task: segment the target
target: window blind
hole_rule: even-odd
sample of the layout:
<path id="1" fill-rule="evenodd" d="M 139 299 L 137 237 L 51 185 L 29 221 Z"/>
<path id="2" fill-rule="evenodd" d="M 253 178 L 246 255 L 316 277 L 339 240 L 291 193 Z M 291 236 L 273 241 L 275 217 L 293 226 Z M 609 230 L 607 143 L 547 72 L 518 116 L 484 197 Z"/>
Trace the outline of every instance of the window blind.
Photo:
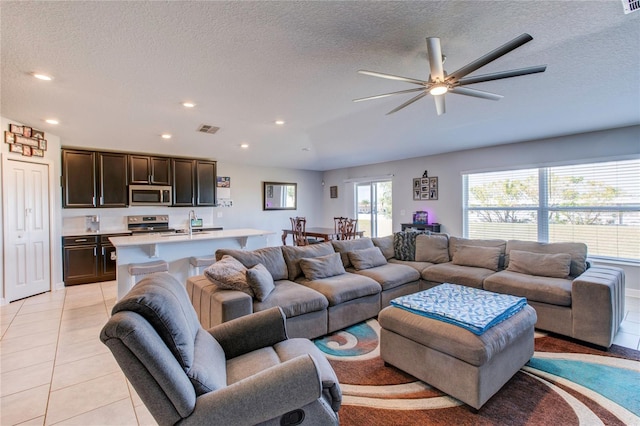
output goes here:
<path id="1" fill-rule="evenodd" d="M 515 239 L 548 242 L 575 241 L 587 243 L 590 257 L 599 257 L 625 260 L 640 261 L 640 159 L 566 166 L 467 174 L 463 175 L 465 192 L 464 197 L 464 235 L 469 238 L 492 238 Z"/>

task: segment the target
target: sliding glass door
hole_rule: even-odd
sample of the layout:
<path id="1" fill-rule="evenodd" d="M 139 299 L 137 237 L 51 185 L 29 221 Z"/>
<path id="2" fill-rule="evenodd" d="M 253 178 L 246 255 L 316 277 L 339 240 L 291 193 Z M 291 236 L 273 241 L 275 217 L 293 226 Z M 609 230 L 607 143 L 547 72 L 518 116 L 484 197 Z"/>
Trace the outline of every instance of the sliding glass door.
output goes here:
<path id="1" fill-rule="evenodd" d="M 356 185 L 355 210 L 357 212 L 358 226 L 358 231 L 364 231 L 364 237 L 373 237 L 384 236 L 392 234 L 392 181 L 361 182 Z"/>

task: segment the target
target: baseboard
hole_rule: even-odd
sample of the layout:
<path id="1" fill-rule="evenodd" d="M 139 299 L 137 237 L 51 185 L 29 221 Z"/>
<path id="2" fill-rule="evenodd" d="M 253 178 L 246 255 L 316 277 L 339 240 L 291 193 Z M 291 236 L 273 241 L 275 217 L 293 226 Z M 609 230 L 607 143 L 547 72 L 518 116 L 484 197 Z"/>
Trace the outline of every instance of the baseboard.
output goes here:
<path id="1" fill-rule="evenodd" d="M 63 290 L 65 289 L 65 285 L 64 282 L 59 282 L 55 284 L 54 285 L 54 291 L 58 291 Z"/>
<path id="2" fill-rule="evenodd" d="M 2 306 L 8 304 L 5 298 L 0 298 L 0 306 Z"/>
<path id="3" fill-rule="evenodd" d="M 626 289 L 625 292 L 625 296 L 628 297 L 640 298 L 640 290 L 634 289 Z"/>

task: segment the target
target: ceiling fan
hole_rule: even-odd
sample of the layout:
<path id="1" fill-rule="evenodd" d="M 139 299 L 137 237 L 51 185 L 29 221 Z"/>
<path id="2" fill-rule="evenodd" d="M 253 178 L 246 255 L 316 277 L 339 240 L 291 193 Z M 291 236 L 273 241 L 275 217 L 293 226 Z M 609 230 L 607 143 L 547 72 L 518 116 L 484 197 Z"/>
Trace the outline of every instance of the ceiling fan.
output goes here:
<path id="1" fill-rule="evenodd" d="M 427 50 L 430 67 L 430 75 L 427 81 L 371 71 L 359 70 L 357 73 L 382 78 L 407 82 L 421 86 L 416 88 L 362 98 L 355 99 L 354 102 L 376 99 L 394 95 L 416 92 L 422 92 L 386 114 L 392 114 L 408 106 L 429 94 L 433 95 L 438 116 L 445 113 L 445 93 L 451 93 L 493 100 L 499 100 L 504 96 L 466 87 L 471 84 L 544 72 L 546 69 L 546 65 L 535 66 L 480 75 L 473 77 L 466 77 L 471 73 L 528 42 L 534 39 L 531 35 L 525 33 L 448 75 L 443 67 L 446 58 L 441 52 L 440 39 L 433 37 L 427 38 Z"/>

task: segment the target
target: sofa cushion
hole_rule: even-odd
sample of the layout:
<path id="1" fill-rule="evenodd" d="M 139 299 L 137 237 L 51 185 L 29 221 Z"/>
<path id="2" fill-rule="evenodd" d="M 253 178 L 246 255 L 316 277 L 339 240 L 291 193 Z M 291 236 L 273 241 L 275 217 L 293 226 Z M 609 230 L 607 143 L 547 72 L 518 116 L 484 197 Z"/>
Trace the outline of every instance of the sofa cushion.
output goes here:
<path id="1" fill-rule="evenodd" d="M 504 270 L 487 277 L 484 282 L 484 289 L 495 292 L 509 294 L 517 296 L 526 297 L 528 301 L 544 303 L 560 306 L 571 306 L 571 297 L 572 279 L 555 278 L 535 276 Z"/>
<path id="2" fill-rule="evenodd" d="M 495 271 L 488 269 L 476 267 L 457 265 L 452 262 L 438 264 L 428 267 L 423 270 L 421 275 L 424 280 L 440 283 L 445 283 L 445 282 L 463 285 L 476 288 L 483 288 L 483 282 L 485 278 L 495 273 Z"/>
<path id="3" fill-rule="evenodd" d="M 507 270 L 524 274 L 548 277 L 563 278 L 568 278 L 570 271 L 571 257 L 568 253 L 548 254 L 542 254 L 516 250 L 509 251 L 509 261 Z"/>
<path id="4" fill-rule="evenodd" d="M 123 311 L 135 312 L 143 317 L 152 326 L 180 364 L 191 381 L 198 395 L 226 386 L 226 375 L 224 350 L 214 338 L 202 329 L 184 286 L 168 273 L 157 273 L 145 277 L 130 290 L 112 309 L 112 314 Z"/>
<path id="5" fill-rule="evenodd" d="M 376 237 L 371 239 L 374 245 L 375 246 L 380 248 L 384 256 L 388 260 L 394 257 L 394 238 L 393 234 L 383 237 Z"/>
<path id="6" fill-rule="evenodd" d="M 299 265 L 307 279 L 312 280 L 320 279 L 344 274 L 346 272 L 342 263 L 339 252 L 326 255 L 312 258 L 306 258 L 300 259 Z"/>
<path id="7" fill-rule="evenodd" d="M 246 275 L 247 271 L 246 267 L 232 256 L 224 255 L 222 258 L 204 270 L 204 275 L 220 288 L 232 290 L 239 290 L 253 297 L 256 296 L 248 283 Z"/>
<path id="8" fill-rule="evenodd" d="M 400 260 L 393 258 L 389 259 L 388 260 L 389 263 L 398 264 L 409 266 L 411 267 L 420 273 L 426 268 L 434 265 L 433 263 L 429 262 L 407 261 Z"/>
<path id="9" fill-rule="evenodd" d="M 286 280 L 280 280 L 275 282 L 275 287 L 267 299 L 262 301 L 254 300 L 253 305 L 253 312 L 259 312 L 277 306 L 281 307 L 286 317 L 291 318 L 313 312 L 326 310 L 329 304 L 326 298 L 318 292 L 305 286 Z"/>
<path id="10" fill-rule="evenodd" d="M 288 270 L 288 279 L 292 281 L 304 274 L 303 273 L 299 263 L 300 259 L 307 258 L 317 257 L 330 254 L 335 253 L 331 242 L 325 242 L 325 243 L 306 245 L 308 246 L 281 246 Z"/>
<path id="11" fill-rule="evenodd" d="M 341 254 L 341 258 L 343 262 L 343 266 L 346 268 L 352 266 L 347 253 L 358 250 L 374 247 L 372 240 L 369 238 L 358 238 L 351 240 L 335 240 L 331 242 L 335 251 Z"/>
<path id="12" fill-rule="evenodd" d="M 428 231 L 402 231 L 394 233 L 394 257 L 400 260 L 412 261 L 415 260 L 415 254 L 416 244 L 415 242 L 417 235 L 431 233 Z"/>
<path id="13" fill-rule="evenodd" d="M 371 278 L 380 284 L 383 291 L 398 287 L 405 284 L 417 281 L 420 279 L 420 274 L 416 269 L 406 265 L 393 263 L 385 263 L 383 265 L 362 270 L 355 271 L 354 273 Z"/>
<path id="14" fill-rule="evenodd" d="M 288 273 L 287 266 L 285 262 L 281 246 L 276 247 L 268 247 L 249 251 L 234 249 L 220 249 L 216 250 L 216 259 L 219 260 L 225 255 L 230 255 L 239 261 L 247 268 L 251 268 L 258 264 L 263 264 L 272 276 L 273 280 L 288 279 Z"/>
<path id="15" fill-rule="evenodd" d="M 418 235 L 416 238 L 416 247 L 415 260 L 418 261 L 434 263 L 444 263 L 450 261 L 448 247 L 448 236 L 444 234 L 434 234 L 430 235 Z"/>
<path id="16" fill-rule="evenodd" d="M 498 247 L 501 251 L 501 257 L 500 261 L 499 268 L 504 268 L 504 255 L 506 248 L 507 243 L 505 240 L 495 239 L 469 239 L 450 236 L 449 239 L 449 255 L 452 260 L 453 256 L 459 245 L 473 246 L 486 247 Z"/>
<path id="17" fill-rule="evenodd" d="M 456 265 L 468 266 L 489 269 L 494 271 L 498 271 L 499 262 L 501 255 L 501 250 L 496 247 L 488 247 L 472 246 L 458 245 L 457 249 L 452 258 L 452 263 Z"/>
<path id="18" fill-rule="evenodd" d="M 268 297 L 275 287 L 273 278 L 265 266 L 261 264 L 258 264 L 253 267 L 248 269 L 246 273 L 247 281 L 248 284 L 254 292 L 256 299 L 263 301 Z"/>
<path id="19" fill-rule="evenodd" d="M 329 306 L 333 306 L 362 297 L 378 294 L 381 292 L 381 286 L 374 280 L 368 277 L 353 273 L 348 272 L 344 274 L 316 280 L 309 280 L 305 278 L 300 278 L 297 282 L 314 290 L 324 295 L 329 302 Z"/>
<path id="20" fill-rule="evenodd" d="M 586 261 L 587 257 L 587 246 L 583 243 L 570 242 L 562 243 L 544 243 L 528 241 L 512 240 L 508 240 L 506 246 L 506 250 L 507 258 L 505 263 L 508 265 L 508 255 L 511 250 L 518 250 L 546 254 L 568 253 L 571 257 L 570 277 L 576 277 L 586 271 L 587 267 Z"/>
<path id="21" fill-rule="evenodd" d="M 387 261 L 381 251 L 378 247 L 371 247 L 371 248 L 356 250 L 347 253 L 350 262 L 356 270 L 363 270 L 387 264 Z"/>

